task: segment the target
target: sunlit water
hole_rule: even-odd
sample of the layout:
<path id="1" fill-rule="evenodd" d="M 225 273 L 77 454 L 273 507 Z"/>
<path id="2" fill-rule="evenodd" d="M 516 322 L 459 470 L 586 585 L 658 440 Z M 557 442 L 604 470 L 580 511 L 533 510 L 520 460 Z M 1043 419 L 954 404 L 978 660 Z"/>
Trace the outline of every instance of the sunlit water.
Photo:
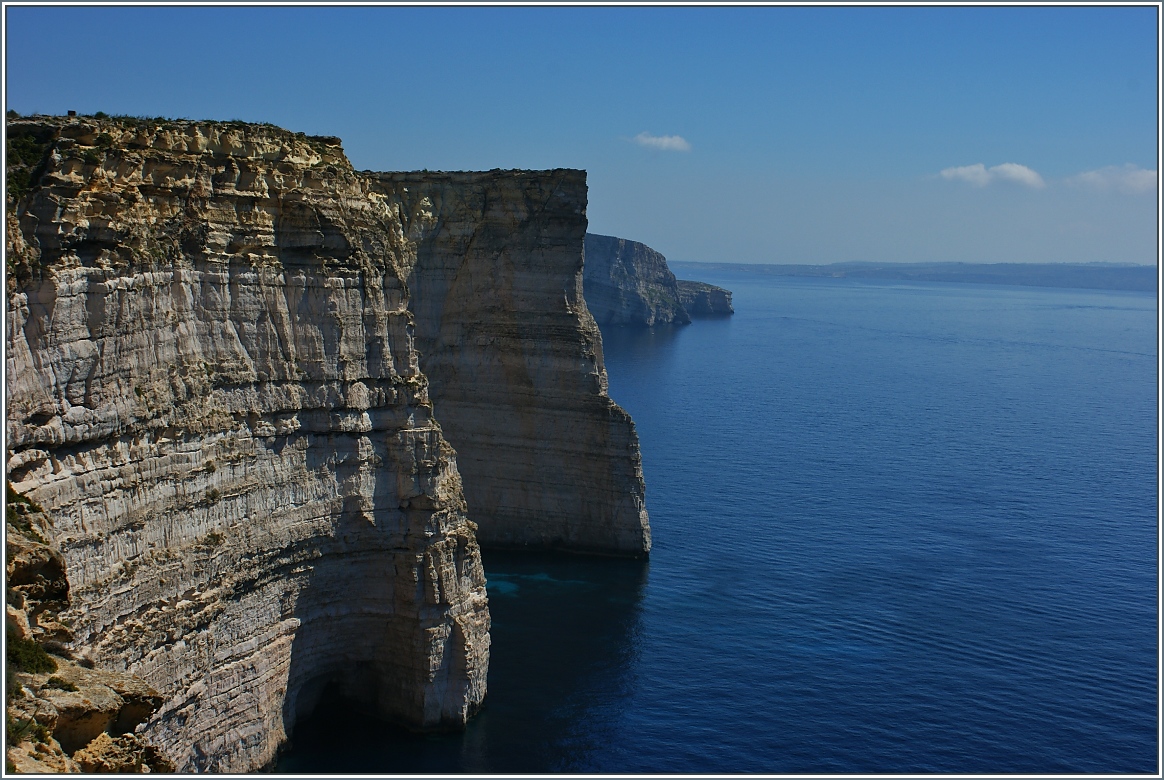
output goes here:
<path id="1" fill-rule="evenodd" d="M 565 556 L 484 553 L 494 625 L 487 705 L 462 734 L 419 736 L 353 715 L 342 702 L 325 702 L 316 717 L 300 725 L 280 772 L 1014 772 L 1156 772 L 1156 364 L 1155 295 L 974 285 L 885 283 L 702 273 L 700 278 L 734 290 L 737 315 L 679 328 L 604 332 L 611 395 L 633 414 L 641 440 L 654 542 L 649 563 Z"/>

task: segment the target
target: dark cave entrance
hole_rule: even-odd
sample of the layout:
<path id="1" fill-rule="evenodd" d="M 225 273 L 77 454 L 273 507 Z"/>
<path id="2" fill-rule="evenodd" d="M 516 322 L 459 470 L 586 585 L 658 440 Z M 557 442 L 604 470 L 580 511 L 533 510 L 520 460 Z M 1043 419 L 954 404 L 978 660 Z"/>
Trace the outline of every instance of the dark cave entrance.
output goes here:
<path id="1" fill-rule="evenodd" d="M 390 724 L 378 716 L 371 701 L 353 696 L 346 686 L 333 678 L 323 677 L 308 683 L 300 693 L 290 736 L 297 749 L 317 749 L 331 744 L 332 749 L 354 739 L 361 742 L 372 739 Z"/>

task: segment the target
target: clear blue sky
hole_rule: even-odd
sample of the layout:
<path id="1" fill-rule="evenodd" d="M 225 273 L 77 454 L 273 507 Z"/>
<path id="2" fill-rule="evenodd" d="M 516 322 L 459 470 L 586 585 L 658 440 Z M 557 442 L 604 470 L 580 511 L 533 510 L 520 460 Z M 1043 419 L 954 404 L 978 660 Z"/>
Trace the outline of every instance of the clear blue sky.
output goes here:
<path id="1" fill-rule="evenodd" d="M 739 262 L 942 261 L 991 262 L 1154 262 L 1156 257 L 1157 85 L 1157 8 L 1087 8 L 256 8 L 10 7 L 6 8 L 7 107 L 22 113 L 105 113 L 267 121 L 298 131 L 340 136 L 355 167 L 380 170 L 579 167 L 590 171 L 590 230 L 643 241 L 675 260 Z"/>

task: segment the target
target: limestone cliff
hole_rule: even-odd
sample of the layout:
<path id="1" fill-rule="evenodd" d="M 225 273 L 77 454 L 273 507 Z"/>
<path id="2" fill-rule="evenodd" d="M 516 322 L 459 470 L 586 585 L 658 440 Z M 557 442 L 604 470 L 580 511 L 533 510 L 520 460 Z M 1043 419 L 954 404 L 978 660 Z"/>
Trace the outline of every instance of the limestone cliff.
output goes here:
<path id="1" fill-rule="evenodd" d="M 709 317 L 726 316 L 734 313 L 731 300 L 732 294 L 729 290 L 707 283 L 684 280 L 677 280 L 680 299 L 685 309 L 691 317 Z"/>
<path id="2" fill-rule="evenodd" d="M 667 265 L 665 257 L 644 244 L 619 238 L 587 233 L 585 239 L 586 253 L 584 279 L 585 298 L 592 315 L 599 324 L 652 326 L 658 324 L 685 324 L 691 321 L 682 304 L 676 278 Z"/>
<path id="3" fill-rule="evenodd" d="M 411 217 L 406 231 L 416 242 L 416 257 L 408 278 L 422 368 L 429 378 L 436 411 L 455 450 L 470 511 L 478 526 L 477 537 L 486 546 L 559 549 L 638 557 L 650 550 L 650 536 L 637 434 L 629 415 L 608 398 L 600 335 L 583 297 L 582 273 L 586 196 L 585 172 L 573 170 L 533 172 L 377 174 L 373 188 Z"/>
<path id="4" fill-rule="evenodd" d="M 579 171 L 380 174 L 353 171 L 337 140 L 241 123 L 39 117 L 9 122 L 6 467 L 13 486 L 44 507 L 69 586 L 69 604 L 53 616 L 70 627 L 61 647 L 81 668 L 132 674 L 160 695 L 161 704 L 132 735 L 103 732 L 69 757 L 79 767 L 132 766 L 143 745 L 156 746 L 183 771 L 250 771 L 268 764 L 327 684 L 380 715 L 416 728 L 460 727 L 483 702 L 489 651 L 489 615 L 477 537 L 491 544 L 644 555 L 650 543 L 637 438 L 630 418 L 607 397 L 600 336 L 581 293 L 586 180 Z"/>
<path id="5" fill-rule="evenodd" d="M 437 423 L 415 347 L 406 280 L 415 250 L 403 227 L 411 219 L 352 170 L 335 139 L 303 137 L 276 128 L 210 123 L 36 118 L 11 122 L 8 131 L 28 162 L 11 180 L 8 215 L 7 468 L 10 481 L 49 513 L 70 586 L 71 649 L 84 664 L 136 674 L 165 699 L 139 732 L 184 770 L 250 771 L 270 762 L 299 714 L 329 681 L 380 714 L 417 727 L 460 726 L 484 698 L 489 639 L 484 575 L 454 456 Z"/>

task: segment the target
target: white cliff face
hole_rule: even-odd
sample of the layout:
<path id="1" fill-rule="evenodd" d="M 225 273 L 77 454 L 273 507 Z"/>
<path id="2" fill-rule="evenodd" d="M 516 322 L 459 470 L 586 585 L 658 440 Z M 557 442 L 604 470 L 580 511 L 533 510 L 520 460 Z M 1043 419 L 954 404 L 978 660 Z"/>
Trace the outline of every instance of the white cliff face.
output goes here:
<path id="1" fill-rule="evenodd" d="M 651 539 L 637 434 L 629 415 L 608 397 L 600 334 L 584 298 L 582 277 L 586 195 L 585 171 L 558 170 L 541 172 L 435 173 L 377 173 L 372 187 L 406 217 L 405 230 L 417 249 L 407 278 L 423 370 L 430 379 L 436 413 L 456 452 L 469 510 L 484 546 L 554 549 L 640 557 L 649 553 Z"/>
<path id="2" fill-rule="evenodd" d="M 70 586 L 68 607 L 53 616 L 77 662 L 137 676 L 163 699 L 133 738 L 158 748 L 183 771 L 250 771 L 267 765 L 328 684 L 376 714 L 419 728 L 460 727 L 483 702 L 488 664 L 489 618 L 478 540 L 501 546 L 552 548 L 641 556 L 651 547 L 637 439 L 630 417 L 607 397 L 600 336 L 581 294 L 586 181 L 581 171 L 379 174 L 355 173 L 335 140 L 234 123 L 35 118 L 10 122 L 8 250 L 7 369 L 7 474 L 15 489 L 43 507 Z M 111 733 L 94 756 L 129 751 Z"/>
<path id="3" fill-rule="evenodd" d="M 11 123 L 9 132 L 34 134 L 48 145 L 42 174 L 10 216 L 7 345 L 9 480 L 53 517 L 53 539 L 67 564 L 74 651 L 102 668 L 129 671 L 161 693 L 166 702 L 145 724 L 144 735 L 183 770 L 251 771 L 270 762 L 295 721 L 329 680 L 377 713 L 417 727 L 462 725 L 484 699 L 489 643 L 485 581 L 453 451 L 441 433 L 417 359 L 405 280 L 415 253 L 397 206 L 371 190 L 329 139 L 309 139 L 274 129 L 180 122 L 161 127 L 113 121 L 38 120 Z"/>

